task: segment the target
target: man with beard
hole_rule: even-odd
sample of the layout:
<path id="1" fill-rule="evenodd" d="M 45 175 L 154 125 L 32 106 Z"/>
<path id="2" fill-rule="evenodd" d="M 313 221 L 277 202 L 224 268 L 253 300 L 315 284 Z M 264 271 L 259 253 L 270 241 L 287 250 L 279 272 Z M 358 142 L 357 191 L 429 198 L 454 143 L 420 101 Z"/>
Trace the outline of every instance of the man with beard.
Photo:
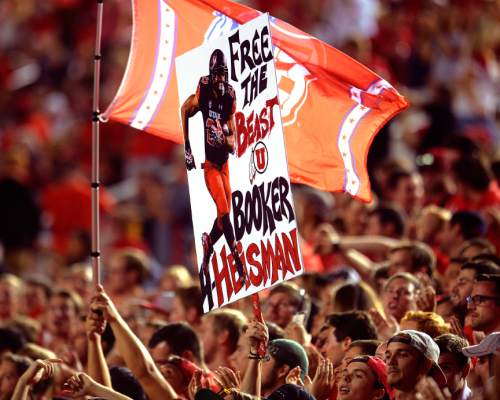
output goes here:
<path id="1" fill-rule="evenodd" d="M 298 372 L 297 376 L 304 382 L 305 378 L 308 373 L 309 364 L 306 352 L 302 346 L 294 341 L 286 339 L 275 339 L 268 342 L 269 334 L 266 325 L 256 320 L 251 320 L 248 325 L 245 335 L 249 345 L 248 364 L 241 387 L 242 392 L 257 396 L 258 398 L 268 396 L 287 383 L 287 376 Z M 258 348 L 261 343 L 265 344 L 268 343 L 267 347 L 269 356 L 262 357 L 259 353 Z"/>
<path id="2" fill-rule="evenodd" d="M 467 299 L 468 309 L 468 315 L 470 318 L 472 328 L 477 331 L 483 331 L 486 335 L 500 330 L 500 274 L 481 274 L 476 277 L 471 294 Z"/>
<path id="3" fill-rule="evenodd" d="M 394 400 L 412 400 L 416 399 L 416 393 L 415 388 L 418 382 L 427 376 L 432 376 L 441 388 L 446 384 L 446 378 L 438 364 L 440 353 L 438 345 L 434 342 L 430 336 L 422 332 L 411 330 L 406 330 L 398 333 L 389 340 L 385 356 L 388 367 L 388 382 L 390 387 L 394 389 Z"/>
<path id="4" fill-rule="evenodd" d="M 453 305 L 453 311 L 463 325 L 467 312 L 467 303 L 466 301 L 467 297 L 471 295 L 475 279 L 480 274 L 490 274 L 498 273 L 499 267 L 492 262 L 483 261 L 479 262 L 467 262 L 462 265 L 459 273 L 453 285 L 452 284 L 450 299 Z"/>
<path id="5" fill-rule="evenodd" d="M 300 366 L 300 378 L 304 381 L 305 377 L 308 373 L 308 360 L 307 355 L 304 349 L 301 345 L 294 341 L 286 339 L 276 339 L 269 342 L 268 352 L 270 356 L 268 360 L 263 363 L 262 370 L 262 395 L 267 396 L 282 386 L 286 384 L 286 378 L 289 372 L 295 368 Z"/>

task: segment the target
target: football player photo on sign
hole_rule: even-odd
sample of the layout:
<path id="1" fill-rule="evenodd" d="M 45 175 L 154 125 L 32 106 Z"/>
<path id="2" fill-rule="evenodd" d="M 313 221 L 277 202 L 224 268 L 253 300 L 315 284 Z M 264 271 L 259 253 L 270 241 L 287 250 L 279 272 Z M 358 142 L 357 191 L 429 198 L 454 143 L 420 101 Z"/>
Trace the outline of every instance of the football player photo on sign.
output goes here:
<path id="1" fill-rule="evenodd" d="M 203 117 L 205 162 L 200 165 L 204 172 L 205 184 L 216 206 L 217 214 L 210 231 L 202 233 L 203 258 L 201 269 L 206 279 L 209 279 L 209 265 L 215 244 L 223 235 L 226 241 L 237 267 L 239 277 L 243 285 L 246 281 L 246 274 L 236 247 L 234 230 L 230 220 L 231 196 L 228 161 L 229 155 L 235 153 L 235 127 L 234 116 L 236 109 L 236 100 L 234 88 L 228 83 L 228 68 L 225 56 L 222 50 L 216 48 L 210 56 L 209 65 L 209 75 L 200 78 L 196 91 L 186 99 L 181 108 L 181 118 L 185 143 L 185 158 L 187 171 L 197 168 L 190 143 L 189 119 L 200 111 Z M 200 135 L 201 131 L 193 134 Z"/>

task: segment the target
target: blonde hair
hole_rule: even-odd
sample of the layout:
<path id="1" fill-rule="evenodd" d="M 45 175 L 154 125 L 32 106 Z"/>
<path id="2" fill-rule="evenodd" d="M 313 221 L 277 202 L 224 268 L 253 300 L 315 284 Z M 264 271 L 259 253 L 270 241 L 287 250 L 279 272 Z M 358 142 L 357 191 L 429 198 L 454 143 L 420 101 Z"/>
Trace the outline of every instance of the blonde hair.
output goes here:
<path id="1" fill-rule="evenodd" d="M 18 293 L 24 288 L 24 281 L 15 275 L 8 273 L 2 273 L 4 274 L 0 274 L 0 282 L 4 282 L 15 289 Z"/>
<path id="2" fill-rule="evenodd" d="M 427 215 L 431 215 L 435 216 L 440 220 L 444 222 L 450 220 L 452 216 L 452 212 L 444 208 L 439 207 L 435 205 L 428 205 L 422 209 L 421 214 L 423 216 Z"/>
<path id="3" fill-rule="evenodd" d="M 92 267 L 90 264 L 84 263 L 76 263 L 71 265 L 69 269 L 66 271 L 65 278 L 71 278 L 75 276 L 76 274 L 81 273 L 85 280 L 85 281 L 90 282 L 92 281 Z"/>
<path id="4" fill-rule="evenodd" d="M 438 314 L 433 312 L 415 311 L 408 311 L 402 319 L 401 324 L 408 321 L 412 321 L 417 323 L 418 330 L 423 332 L 434 338 L 443 334 L 450 333 L 451 325 L 445 322 L 445 320 Z"/>
<path id="5" fill-rule="evenodd" d="M 188 269 L 183 265 L 179 264 L 175 264 L 168 267 L 164 274 L 163 274 L 161 279 L 162 281 L 165 279 L 170 278 L 174 280 L 176 284 L 176 287 L 190 287 L 193 283 L 193 279 Z"/>

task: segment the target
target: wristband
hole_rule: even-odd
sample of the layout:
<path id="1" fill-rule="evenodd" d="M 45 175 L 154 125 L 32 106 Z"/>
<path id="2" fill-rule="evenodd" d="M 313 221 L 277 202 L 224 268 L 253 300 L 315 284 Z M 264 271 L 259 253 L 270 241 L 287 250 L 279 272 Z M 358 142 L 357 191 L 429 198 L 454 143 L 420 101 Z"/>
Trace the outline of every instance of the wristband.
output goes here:
<path id="1" fill-rule="evenodd" d="M 259 355 L 259 353 L 250 351 L 248 357 L 248 359 L 261 360 L 264 358 Z"/>
<path id="2" fill-rule="evenodd" d="M 269 360 L 269 355 L 265 354 L 267 355 L 261 356 L 258 352 L 254 352 L 250 351 L 248 357 L 248 359 L 255 360 L 265 360 L 265 361 Z"/>

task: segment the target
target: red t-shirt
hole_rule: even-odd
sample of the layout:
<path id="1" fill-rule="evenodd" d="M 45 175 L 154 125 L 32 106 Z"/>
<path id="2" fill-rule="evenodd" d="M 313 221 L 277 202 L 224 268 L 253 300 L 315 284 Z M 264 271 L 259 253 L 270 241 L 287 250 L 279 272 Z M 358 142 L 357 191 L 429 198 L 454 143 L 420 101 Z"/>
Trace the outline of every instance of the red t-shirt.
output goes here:
<path id="1" fill-rule="evenodd" d="M 500 206 L 500 190 L 496 182 L 492 182 L 488 190 L 483 193 L 479 200 L 475 201 L 471 201 L 470 199 L 467 199 L 460 195 L 456 195 L 452 197 L 446 206 L 446 208 L 452 211 L 477 211 L 479 212 L 485 209 L 496 206 Z"/>

